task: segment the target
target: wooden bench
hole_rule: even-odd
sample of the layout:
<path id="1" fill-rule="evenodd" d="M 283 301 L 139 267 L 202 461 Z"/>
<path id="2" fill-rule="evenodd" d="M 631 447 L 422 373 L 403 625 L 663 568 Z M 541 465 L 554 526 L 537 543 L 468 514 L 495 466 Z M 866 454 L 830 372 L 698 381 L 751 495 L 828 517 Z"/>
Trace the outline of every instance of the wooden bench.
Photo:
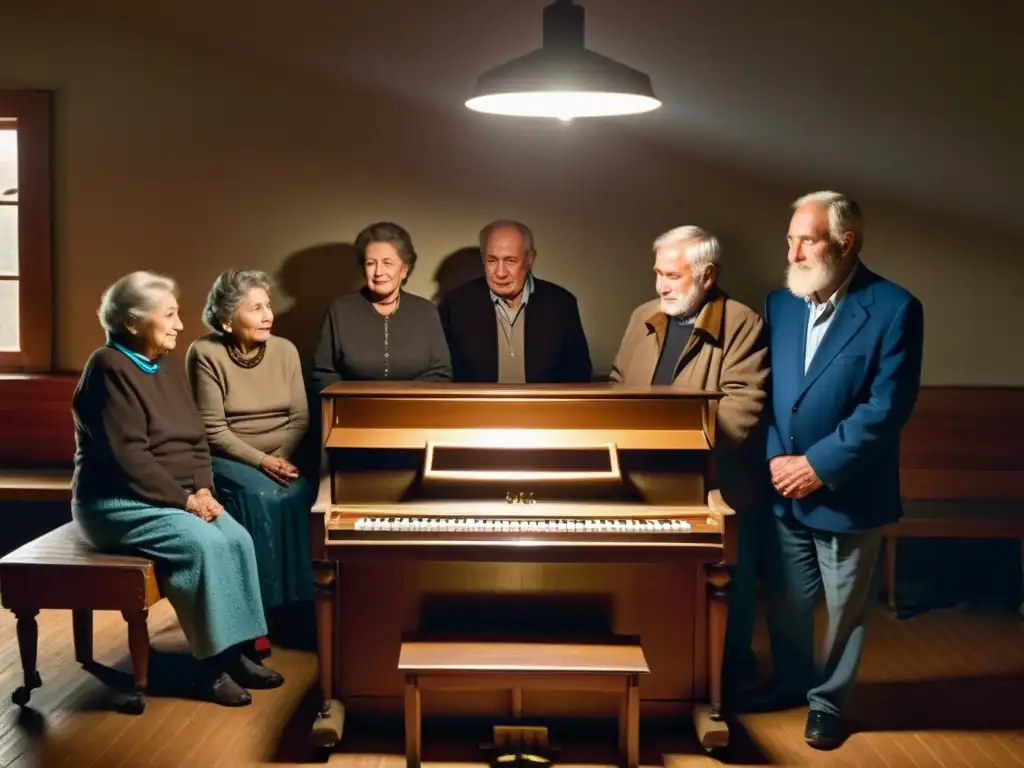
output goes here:
<path id="1" fill-rule="evenodd" d="M 92 664 L 93 610 L 119 610 L 128 624 L 128 641 L 133 670 L 133 695 L 124 706 L 124 712 L 141 715 L 145 706 L 144 694 L 148 678 L 149 656 L 148 609 L 161 599 L 152 561 L 144 558 L 99 553 L 84 540 L 75 523 L 70 522 L 28 543 L 0 559 L 0 598 L 4 607 L 10 609 L 17 618 L 17 635 L 24 678 L 23 686 L 14 691 L 12 699 L 19 707 L 28 704 L 32 690 L 42 685 L 37 666 L 38 631 L 36 617 L 40 609 L 67 609 L 72 611 L 75 659 L 83 665 Z"/>
<path id="2" fill-rule="evenodd" d="M 70 499 L 75 439 L 71 403 L 78 375 L 0 375 L 0 502 L 27 502 L 62 501 Z"/>
<path id="3" fill-rule="evenodd" d="M 901 481 L 905 514 L 899 522 L 886 527 L 884 578 L 889 607 L 895 611 L 896 568 L 899 540 L 910 537 L 1020 539 L 1023 566 L 1024 562 L 1024 434 L 1024 388 L 922 388 L 917 405 L 901 436 Z"/>
<path id="4" fill-rule="evenodd" d="M 529 641 L 503 642 L 491 640 L 409 639 L 402 643 L 397 668 L 405 674 L 405 730 L 407 767 L 420 767 L 422 730 L 421 692 L 425 690 L 484 690 L 509 689 L 512 697 L 512 715 L 517 718 L 522 714 L 522 690 L 531 689 L 607 692 L 622 694 L 619 721 L 619 746 L 623 765 L 627 768 L 637 768 L 639 761 L 639 677 L 650 672 L 638 638 L 618 636 L 592 642 L 558 641 Z"/>
<path id="5" fill-rule="evenodd" d="M 72 470 L 68 469 L 38 469 L 34 470 L 12 469 L 0 469 L 0 502 L 26 502 L 71 501 L 71 492 Z"/>

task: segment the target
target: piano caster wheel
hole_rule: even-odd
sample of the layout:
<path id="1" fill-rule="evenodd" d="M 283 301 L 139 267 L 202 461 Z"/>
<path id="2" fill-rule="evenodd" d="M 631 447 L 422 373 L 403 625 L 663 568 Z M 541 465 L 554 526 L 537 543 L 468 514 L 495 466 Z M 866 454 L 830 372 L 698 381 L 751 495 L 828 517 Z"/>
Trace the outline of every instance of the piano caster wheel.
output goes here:
<path id="1" fill-rule="evenodd" d="M 325 717 L 317 715 L 313 724 L 311 736 L 311 743 L 315 748 L 329 749 L 335 746 L 341 739 L 343 731 L 345 710 L 341 702 L 337 700 L 331 700 L 329 714 Z"/>
<path id="2" fill-rule="evenodd" d="M 717 754 L 725 751 L 729 744 L 729 726 L 725 719 L 715 719 L 712 715 L 710 706 L 704 705 L 699 705 L 693 709 L 693 721 L 697 737 L 701 745 L 708 754 Z"/>
<path id="3" fill-rule="evenodd" d="M 12 702 L 18 706 L 23 707 L 27 705 L 30 699 L 32 690 L 41 687 L 42 683 L 39 673 L 35 671 L 32 676 L 32 679 L 15 690 L 12 695 Z"/>

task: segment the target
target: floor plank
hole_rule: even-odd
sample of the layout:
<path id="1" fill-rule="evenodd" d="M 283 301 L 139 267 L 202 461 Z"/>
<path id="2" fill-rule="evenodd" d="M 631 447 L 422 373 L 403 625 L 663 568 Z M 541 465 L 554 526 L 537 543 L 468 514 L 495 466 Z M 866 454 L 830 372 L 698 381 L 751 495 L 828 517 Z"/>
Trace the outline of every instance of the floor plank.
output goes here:
<path id="1" fill-rule="evenodd" d="M 39 616 L 39 664 L 44 686 L 33 692 L 31 707 L 23 712 L 10 703 L 10 694 L 22 681 L 12 615 L 0 614 L 0 765 L 16 768 L 158 768 L 310 765 L 305 743 L 313 711 L 316 664 L 314 654 L 277 648 L 269 662 L 289 680 L 281 690 L 253 692 L 253 706 L 230 710 L 188 699 L 175 679 L 189 673 L 187 646 L 166 600 L 151 612 L 154 688 L 142 717 L 130 717 L 115 710 L 123 695 L 103 682 L 127 685 L 129 666 L 124 622 L 117 613 L 97 613 L 95 623 L 95 670 L 84 670 L 73 658 L 70 613 L 44 610 Z M 1024 686 L 1024 621 L 1014 614 L 946 610 L 899 622 L 879 607 L 873 616 L 851 719 L 857 730 L 844 746 L 832 753 L 814 752 L 802 743 L 804 709 L 739 717 L 733 765 L 886 766 L 890 768 L 944 766 L 1024 766 L 1024 709 L 1019 702 Z M 326 764 L 351 768 L 403 768 L 401 730 L 381 730 L 353 721 L 347 724 L 345 741 Z M 687 726 L 664 729 L 646 725 L 641 743 L 644 764 L 680 768 L 720 764 L 699 751 Z M 441 733 L 425 734 L 426 759 L 442 764 L 482 765 L 474 744 Z M 578 758 L 577 765 L 600 764 L 614 756 L 613 742 L 596 742 L 578 745 L 567 742 L 565 758 Z M 763 628 L 759 626 L 758 655 L 767 664 Z"/>

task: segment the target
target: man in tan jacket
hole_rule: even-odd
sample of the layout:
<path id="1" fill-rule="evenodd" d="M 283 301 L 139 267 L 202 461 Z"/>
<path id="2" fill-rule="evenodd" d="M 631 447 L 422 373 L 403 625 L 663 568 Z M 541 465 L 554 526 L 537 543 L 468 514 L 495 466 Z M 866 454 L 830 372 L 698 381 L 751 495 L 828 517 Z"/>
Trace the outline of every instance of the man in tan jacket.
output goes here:
<path id="1" fill-rule="evenodd" d="M 753 633 L 756 523 L 762 494 L 768 487 L 759 427 L 765 404 L 769 372 L 763 320 L 755 311 L 732 299 L 717 287 L 721 247 L 714 235 L 698 227 L 684 225 L 662 235 L 653 243 L 656 298 L 641 305 L 632 314 L 613 364 L 610 381 L 634 386 L 665 385 L 675 388 L 719 391 L 724 393 L 715 410 L 714 450 L 717 481 L 725 501 L 736 510 L 739 520 L 738 563 L 734 573 L 729 626 L 726 643 L 727 676 L 737 683 L 752 675 L 754 659 L 750 647 Z"/>

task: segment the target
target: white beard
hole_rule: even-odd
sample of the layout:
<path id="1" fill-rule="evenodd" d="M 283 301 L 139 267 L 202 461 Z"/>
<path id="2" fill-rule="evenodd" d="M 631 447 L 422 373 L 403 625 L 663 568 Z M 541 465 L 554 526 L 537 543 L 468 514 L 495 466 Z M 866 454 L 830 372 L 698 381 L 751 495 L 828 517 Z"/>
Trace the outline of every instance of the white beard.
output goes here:
<path id="1" fill-rule="evenodd" d="M 839 273 L 841 260 L 830 258 L 826 261 L 811 265 L 806 262 L 799 262 L 788 266 L 786 278 L 787 287 L 793 295 L 799 298 L 806 298 L 818 293 L 834 282 Z"/>
<path id="2" fill-rule="evenodd" d="M 693 284 L 689 290 L 684 294 L 661 298 L 660 308 L 663 313 L 669 316 L 688 318 L 693 315 L 698 309 L 704 298 L 704 293 L 699 285 Z"/>

